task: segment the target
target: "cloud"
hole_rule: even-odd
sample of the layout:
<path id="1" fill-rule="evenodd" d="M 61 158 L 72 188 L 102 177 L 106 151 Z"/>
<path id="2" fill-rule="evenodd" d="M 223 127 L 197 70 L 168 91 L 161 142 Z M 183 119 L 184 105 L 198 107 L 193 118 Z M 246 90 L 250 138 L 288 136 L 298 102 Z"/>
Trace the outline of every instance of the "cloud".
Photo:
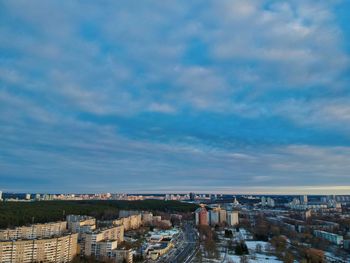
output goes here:
<path id="1" fill-rule="evenodd" d="M 29 1 L 14 0 L 2 3 L 0 14 L 0 50 L 2 55 L 0 61 L 0 156 L 0 178 L 34 178 L 36 189 L 66 189 L 73 182 L 81 185 L 81 190 L 93 191 L 93 185 L 111 191 L 122 189 L 167 189 L 169 184 L 180 190 L 185 185 L 197 184 L 204 189 L 222 189 L 226 185 L 249 186 L 280 186 L 286 184 L 307 187 L 317 181 L 320 186 L 345 184 L 347 176 L 350 139 L 348 121 L 350 117 L 349 68 L 349 51 L 345 43 L 350 31 L 339 21 L 339 10 L 345 2 L 315 1 L 194 1 L 190 3 L 177 1 L 117 2 L 105 0 L 104 5 L 95 2 Z M 131 177 L 141 184 L 136 186 L 130 181 Z M 6 187 L 14 189 L 14 183 L 10 181 Z M 19 185 L 17 189 L 25 189 L 26 185 Z"/>
<path id="2" fill-rule="evenodd" d="M 176 112 L 176 109 L 175 109 L 171 106 L 167 104 L 152 103 L 149 107 L 149 111 L 155 112 L 166 113 L 172 113 Z"/>

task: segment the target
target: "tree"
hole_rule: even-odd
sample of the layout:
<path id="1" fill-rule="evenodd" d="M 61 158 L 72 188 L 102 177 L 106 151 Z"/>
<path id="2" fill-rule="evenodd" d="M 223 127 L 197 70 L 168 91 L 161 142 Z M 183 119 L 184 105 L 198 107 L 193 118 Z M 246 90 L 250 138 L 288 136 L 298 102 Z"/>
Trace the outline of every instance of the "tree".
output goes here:
<path id="1" fill-rule="evenodd" d="M 320 250 L 312 248 L 310 248 L 305 250 L 305 256 L 308 262 L 311 263 L 324 263 L 325 261 L 324 256 L 324 252 Z"/>
<path id="2" fill-rule="evenodd" d="M 283 260 L 284 263 L 293 263 L 294 261 L 294 257 L 290 252 L 286 252 Z"/>
<path id="3" fill-rule="evenodd" d="M 232 238 L 233 236 L 232 230 L 225 229 L 224 237 L 225 236 L 227 238 Z"/>
<path id="4" fill-rule="evenodd" d="M 277 253 L 281 253 L 285 251 L 287 245 L 287 241 L 285 237 L 281 236 L 276 236 L 278 237 L 274 237 L 271 239 L 271 243 L 274 248 L 275 248 Z"/>
<path id="5" fill-rule="evenodd" d="M 235 250 L 235 254 L 238 255 L 242 255 L 249 254 L 249 251 L 247 246 L 244 241 L 242 241 L 236 245 Z"/>
<path id="6" fill-rule="evenodd" d="M 248 257 L 244 255 L 245 256 L 241 256 L 240 259 L 240 263 L 249 263 L 249 261 Z"/>

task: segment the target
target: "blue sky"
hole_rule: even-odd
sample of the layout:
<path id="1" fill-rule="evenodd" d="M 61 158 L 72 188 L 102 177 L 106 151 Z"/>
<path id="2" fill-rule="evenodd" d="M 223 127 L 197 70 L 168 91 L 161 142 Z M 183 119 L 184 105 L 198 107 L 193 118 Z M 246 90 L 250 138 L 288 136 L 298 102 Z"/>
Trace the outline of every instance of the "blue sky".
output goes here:
<path id="1" fill-rule="evenodd" d="M 268 0 L 156 1 L 14 1 L 0 1 L 0 189 L 4 191 L 38 192 L 185 192 L 189 191 L 239 193 L 350 193 L 350 5 L 349 1 L 308 0 L 272 1 Z"/>

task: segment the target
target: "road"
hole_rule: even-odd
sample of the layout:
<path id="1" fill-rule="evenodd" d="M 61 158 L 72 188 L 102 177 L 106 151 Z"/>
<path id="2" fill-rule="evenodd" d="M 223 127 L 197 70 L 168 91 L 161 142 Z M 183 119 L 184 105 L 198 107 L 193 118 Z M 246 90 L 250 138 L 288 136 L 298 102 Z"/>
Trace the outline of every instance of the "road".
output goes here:
<path id="1" fill-rule="evenodd" d="M 198 237 L 197 232 L 191 223 L 187 222 L 185 222 L 183 226 L 183 230 L 181 235 L 179 236 L 179 240 L 176 244 L 176 248 L 174 249 L 162 258 L 159 262 L 174 263 L 187 263 L 191 262 L 191 261 L 195 255 L 197 250 L 198 250 Z"/>

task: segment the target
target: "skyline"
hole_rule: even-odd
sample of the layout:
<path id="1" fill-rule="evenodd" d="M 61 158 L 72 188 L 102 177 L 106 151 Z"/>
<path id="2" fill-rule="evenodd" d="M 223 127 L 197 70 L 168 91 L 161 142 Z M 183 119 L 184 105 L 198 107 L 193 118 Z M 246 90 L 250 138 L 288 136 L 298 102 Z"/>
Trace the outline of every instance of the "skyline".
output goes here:
<path id="1" fill-rule="evenodd" d="M 0 1 L 0 163 L 0 190 L 15 192 L 191 192 L 260 193 L 350 193 L 350 43 L 350 3 L 346 1 L 254 1 L 195 1 L 188 3 L 177 1 L 153 1 L 103 2 L 23 1 Z"/>

